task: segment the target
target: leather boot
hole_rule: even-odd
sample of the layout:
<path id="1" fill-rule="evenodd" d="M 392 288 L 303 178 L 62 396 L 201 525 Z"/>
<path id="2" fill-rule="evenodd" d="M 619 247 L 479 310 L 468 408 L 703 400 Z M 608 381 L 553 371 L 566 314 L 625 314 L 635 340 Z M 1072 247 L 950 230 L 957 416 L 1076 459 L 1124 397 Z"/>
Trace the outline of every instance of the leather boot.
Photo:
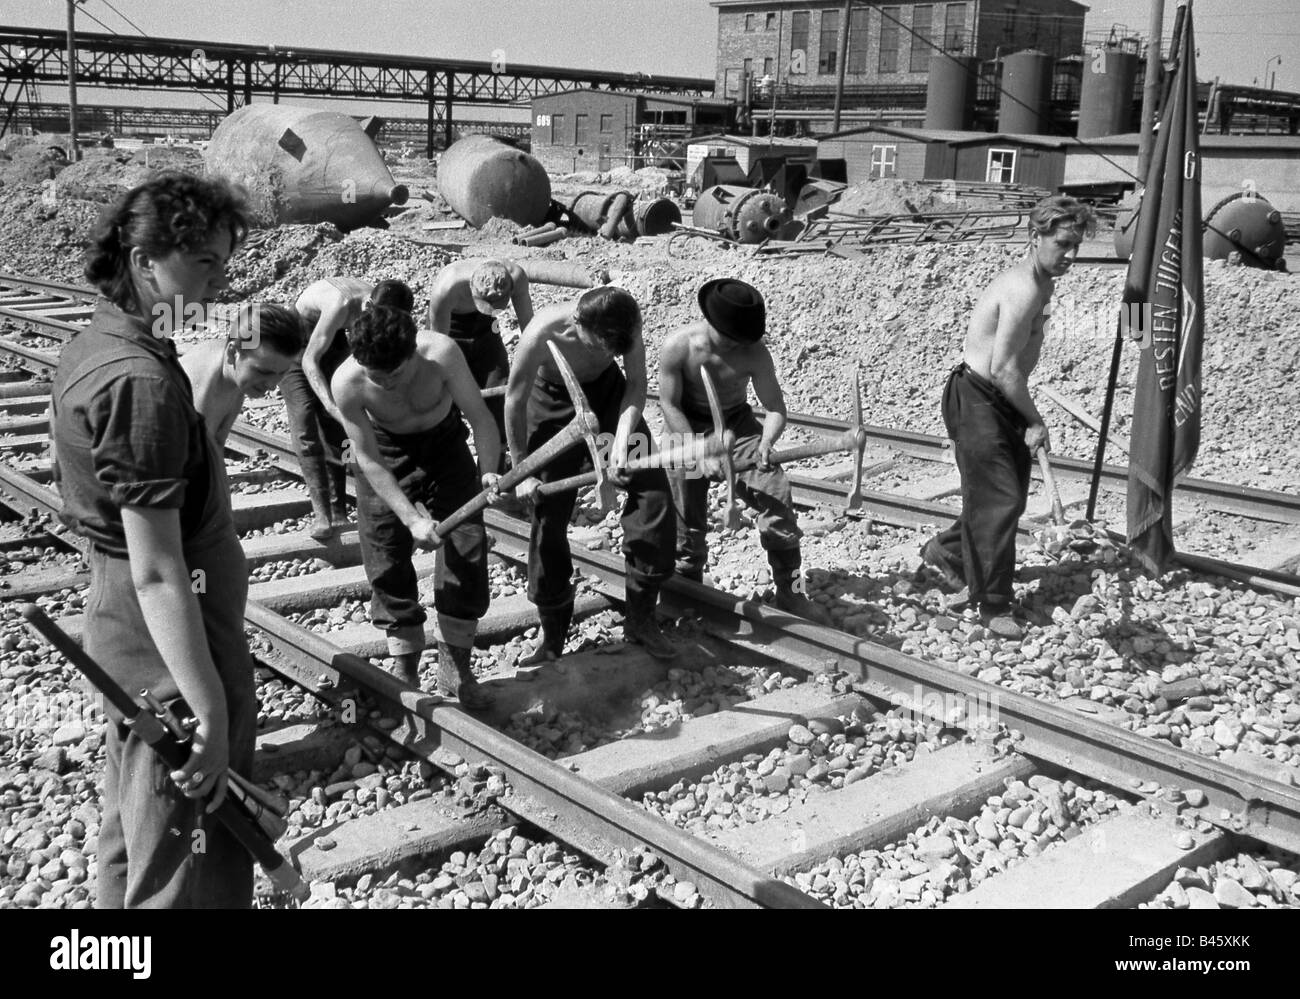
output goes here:
<path id="1" fill-rule="evenodd" d="M 802 559 L 800 550 L 796 548 L 782 551 L 769 551 L 768 556 L 776 591 L 775 604 L 777 608 L 787 613 L 804 618 L 822 626 L 833 627 L 833 620 L 825 609 L 795 590 L 796 584 L 802 582 Z"/>
<path id="2" fill-rule="evenodd" d="M 334 537 L 336 530 L 332 520 L 328 498 L 316 494 L 312 492 L 310 498 L 313 514 L 313 524 L 309 531 L 309 535 L 312 539 L 322 542 L 327 541 Z"/>
<path id="3" fill-rule="evenodd" d="M 420 685 L 418 669 L 422 653 L 416 652 L 390 656 L 393 666 L 392 673 L 403 682 L 418 689 Z"/>
<path id="4" fill-rule="evenodd" d="M 330 482 L 332 513 L 331 521 L 339 530 L 348 523 L 347 480 L 346 470 L 343 466 L 330 463 L 328 467 L 328 474 Z"/>
<path id="5" fill-rule="evenodd" d="M 537 646 L 529 655 L 519 660 L 519 666 L 531 667 L 555 660 L 562 656 L 565 642 L 574 611 L 574 603 L 570 601 L 555 608 L 545 609 L 539 608 L 538 612 L 541 628 Z"/>
<path id="6" fill-rule="evenodd" d="M 444 642 L 438 642 L 438 692 L 444 696 L 457 698 L 464 709 L 471 711 L 483 710 L 493 704 L 493 697 L 479 685 L 471 669 L 472 649 L 468 647 L 451 646 Z"/>
<path id="7" fill-rule="evenodd" d="M 655 615 L 659 592 L 658 586 L 635 582 L 629 577 L 626 582 L 624 637 L 627 642 L 640 645 L 653 657 L 662 660 L 671 660 L 677 658 L 677 649 L 661 631 Z"/>

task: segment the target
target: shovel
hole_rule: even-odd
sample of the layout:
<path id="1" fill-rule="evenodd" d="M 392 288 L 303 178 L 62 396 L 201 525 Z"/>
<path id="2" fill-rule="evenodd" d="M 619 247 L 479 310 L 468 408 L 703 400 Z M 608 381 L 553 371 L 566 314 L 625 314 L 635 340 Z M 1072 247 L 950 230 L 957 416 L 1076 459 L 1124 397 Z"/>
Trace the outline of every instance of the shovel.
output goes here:
<path id="1" fill-rule="evenodd" d="M 1054 556 L 1058 556 L 1067 549 L 1086 556 L 1094 552 L 1098 548 L 1096 527 L 1087 519 L 1077 519 L 1067 524 L 1063 505 L 1046 450 L 1041 448 L 1036 451 L 1040 468 L 1052 502 L 1052 525 L 1035 535 L 1045 551 Z"/>

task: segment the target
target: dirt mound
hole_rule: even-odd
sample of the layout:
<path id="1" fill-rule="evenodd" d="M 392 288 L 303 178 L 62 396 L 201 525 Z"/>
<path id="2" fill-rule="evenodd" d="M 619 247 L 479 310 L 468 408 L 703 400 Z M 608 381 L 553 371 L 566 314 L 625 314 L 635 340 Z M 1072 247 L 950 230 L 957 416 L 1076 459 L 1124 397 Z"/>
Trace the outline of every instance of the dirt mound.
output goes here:
<path id="1" fill-rule="evenodd" d="M 848 188 L 833 207 L 835 211 L 872 216 L 969 210 L 979 206 L 926 185 L 905 181 L 885 179 L 868 181 Z"/>
<path id="2" fill-rule="evenodd" d="M 67 166 L 68 162 L 62 149 L 53 143 L 24 136 L 7 137 L 0 149 L 0 185 L 41 184 L 58 176 Z"/>
<path id="3" fill-rule="evenodd" d="M 194 149 L 179 147 L 146 146 L 134 151 L 118 149 L 89 149 L 84 151 L 82 160 L 67 166 L 59 176 L 60 194 L 93 202 L 110 203 L 125 192 L 164 171 L 177 170 L 198 174 L 203 172 L 202 156 Z"/>

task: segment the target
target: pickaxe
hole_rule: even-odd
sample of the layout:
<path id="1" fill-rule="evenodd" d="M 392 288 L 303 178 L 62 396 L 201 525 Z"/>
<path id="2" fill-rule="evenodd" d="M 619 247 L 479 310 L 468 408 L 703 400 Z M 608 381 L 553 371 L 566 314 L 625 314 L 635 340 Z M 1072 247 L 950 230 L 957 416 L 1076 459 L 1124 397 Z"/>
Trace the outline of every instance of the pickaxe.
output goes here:
<path id="1" fill-rule="evenodd" d="M 726 505 L 723 521 L 726 529 L 735 529 L 740 526 L 741 516 L 735 500 L 735 470 L 732 448 L 726 446 L 724 451 L 720 456 L 723 463 L 726 494 Z M 724 436 L 725 422 L 716 387 L 708 369 L 702 366 L 700 370 L 701 377 L 708 399 L 714 426 L 714 439 L 721 442 Z"/>
<path id="2" fill-rule="evenodd" d="M 860 509 L 862 503 L 861 484 L 866 435 L 862 425 L 861 392 L 859 375 L 855 370 L 854 381 L 855 399 L 850 427 L 840 435 L 813 443 L 793 447 L 773 452 L 768 461 L 772 466 L 783 465 L 805 459 L 842 451 L 852 453 L 854 457 L 854 479 L 846 500 L 846 508 L 850 510 Z M 743 472 L 758 467 L 758 458 L 751 458 L 733 466 L 736 472 Z"/>
<path id="3" fill-rule="evenodd" d="M 502 493 L 509 492 L 522 481 L 532 476 L 562 453 L 581 441 L 585 441 L 592 455 L 597 471 L 597 485 L 604 485 L 603 467 L 600 463 L 597 436 L 600 430 L 598 417 L 587 407 L 585 395 L 571 368 L 554 342 L 548 342 L 550 349 L 572 399 L 575 411 L 573 419 L 555 436 L 500 478 L 494 490 L 484 490 L 456 511 L 437 524 L 436 533 L 440 541 L 456 528 L 488 506 L 493 492 Z M 422 504 L 416 504 L 416 509 L 423 516 L 432 519 Z"/>

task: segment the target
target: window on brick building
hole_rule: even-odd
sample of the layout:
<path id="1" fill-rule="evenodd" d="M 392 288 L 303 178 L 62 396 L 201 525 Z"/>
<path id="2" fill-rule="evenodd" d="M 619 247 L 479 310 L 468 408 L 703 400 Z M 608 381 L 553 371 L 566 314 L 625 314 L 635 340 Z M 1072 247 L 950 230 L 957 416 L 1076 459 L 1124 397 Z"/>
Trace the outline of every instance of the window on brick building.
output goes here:
<path id="1" fill-rule="evenodd" d="M 806 71 L 810 31 L 810 13 L 806 11 L 797 11 L 791 15 L 791 73 L 805 73 Z"/>
<path id="2" fill-rule="evenodd" d="M 600 114 L 600 133 L 612 133 L 613 127 L 613 114 Z"/>
<path id="3" fill-rule="evenodd" d="M 881 15 L 879 73 L 894 73 L 899 71 L 900 13 L 901 7 L 882 7 Z"/>
<path id="4" fill-rule="evenodd" d="M 960 52 L 965 50 L 965 28 L 967 7 L 967 3 L 949 3 L 946 7 L 943 45 L 945 50 L 951 52 Z"/>
<path id="5" fill-rule="evenodd" d="M 556 145 L 565 145 L 567 137 L 564 131 L 566 115 L 559 113 L 551 115 L 551 144 Z"/>
<path id="6" fill-rule="evenodd" d="M 751 13 L 745 15 L 744 29 L 746 33 L 755 31 L 755 15 Z"/>
<path id="7" fill-rule="evenodd" d="M 574 145 L 583 146 L 589 142 L 589 115 L 584 113 L 576 113 L 574 123 Z"/>
<path id="8" fill-rule="evenodd" d="M 745 58 L 743 61 L 743 76 L 752 77 L 753 73 L 753 58 Z"/>
<path id="9" fill-rule="evenodd" d="M 865 9 L 852 9 L 849 21 L 849 33 L 846 72 L 850 74 L 864 74 L 867 70 L 868 26 L 869 11 Z"/>
<path id="10" fill-rule="evenodd" d="M 775 30 L 777 26 L 777 15 L 774 13 L 766 13 L 766 20 L 765 24 L 766 30 Z"/>
<path id="11" fill-rule="evenodd" d="M 932 44 L 932 27 L 933 5 L 918 5 L 913 8 L 913 16 L 909 67 L 911 72 L 920 72 L 928 69 L 931 56 L 935 50 Z"/>
<path id="12" fill-rule="evenodd" d="M 831 74 L 836 72 L 840 14 L 839 10 L 822 10 L 821 14 L 818 69 L 819 74 Z"/>
<path id="13" fill-rule="evenodd" d="M 772 76 L 774 69 L 774 59 L 771 57 L 764 57 L 763 72 L 765 76 Z"/>

